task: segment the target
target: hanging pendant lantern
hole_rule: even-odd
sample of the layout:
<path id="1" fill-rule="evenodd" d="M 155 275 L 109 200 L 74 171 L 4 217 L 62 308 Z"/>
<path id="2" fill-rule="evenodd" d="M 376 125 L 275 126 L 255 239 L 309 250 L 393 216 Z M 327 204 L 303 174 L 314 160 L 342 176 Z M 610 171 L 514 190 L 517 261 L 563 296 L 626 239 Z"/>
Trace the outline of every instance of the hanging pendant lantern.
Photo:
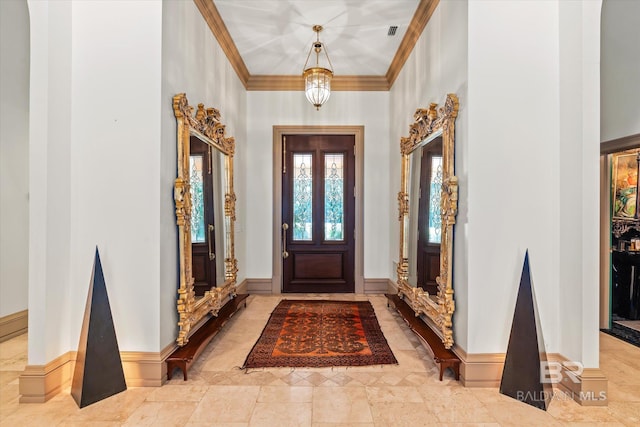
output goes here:
<path id="1" fill-rule="evenodd" d="M 323 43 L 319 41 L 319 34 L 324 28 L 319 25 L 314 25 L 313 30 L 317 35 L 317 39 L 313 42 L 304 66 L 303 76 L 305 84 L 305 94 L 309 102 L 315 106 L 317 110 L 329 99 L 331 92 L 331 82 L 333 75 L 332 65 L 327 52 L 326 48 Z M 320 66 L 320 53 L 324 53 L 329 68 Z M 309 59 L 313 51 L 315 52 L 316 60 L 315 65 L 308 67 Z"/>

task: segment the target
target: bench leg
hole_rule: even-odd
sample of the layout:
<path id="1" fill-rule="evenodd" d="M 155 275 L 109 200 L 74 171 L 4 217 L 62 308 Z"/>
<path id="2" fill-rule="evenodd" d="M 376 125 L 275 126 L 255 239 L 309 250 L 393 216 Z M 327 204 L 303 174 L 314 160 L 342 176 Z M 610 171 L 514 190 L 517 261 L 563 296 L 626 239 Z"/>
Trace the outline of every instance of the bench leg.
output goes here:
<path id="1" fill-rule="evenodd" d="M 172 374 L 174 367 L 172 363 L 171 362 L 167 362 L 167 381 L 171 380 L 172 376 Z"/>
<path id="2" fill-rule="evenodd" d="M 171 380 L 173 374 L 173 370 L 176 368 L 182 369 L 184 381 L 187 381 L 187 363 L 185 362 L 180 361 L 178 362 L 167 362 L 167 380 Z"/>
<path id="3" fill-rule="evenodd" d="M 444 372 L 447 368 L 451 368 L 453 373 L 456 380 L 457 382 L 459 379 L 459 367 L 460 363 L 458 362 L 449 362 L 439 361 L 440 366 L 440 370 L 439 379 L 441 382 L 443 379 L 443 374 Z"/>

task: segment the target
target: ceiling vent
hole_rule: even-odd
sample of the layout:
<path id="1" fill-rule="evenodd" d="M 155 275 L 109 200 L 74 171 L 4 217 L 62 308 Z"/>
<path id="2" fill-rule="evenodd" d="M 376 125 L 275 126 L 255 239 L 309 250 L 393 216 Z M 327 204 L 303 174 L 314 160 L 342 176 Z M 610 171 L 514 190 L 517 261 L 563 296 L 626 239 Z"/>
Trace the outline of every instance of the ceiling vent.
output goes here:
<path id="1" fill-rule="evenodd" d="M 390 26 L 388 30 L 388 36 L 395 36 L 396 32 L 398 28 L 397 26 Z"/>

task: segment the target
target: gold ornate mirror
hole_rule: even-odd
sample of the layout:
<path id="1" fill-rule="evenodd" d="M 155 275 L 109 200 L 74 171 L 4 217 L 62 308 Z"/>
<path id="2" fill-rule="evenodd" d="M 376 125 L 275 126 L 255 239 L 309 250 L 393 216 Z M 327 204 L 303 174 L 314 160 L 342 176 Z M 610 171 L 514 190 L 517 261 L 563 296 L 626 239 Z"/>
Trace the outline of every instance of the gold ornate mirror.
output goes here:
<path id="1" fill-rule="evenodd" d="M 215 316 L 228 299 L 236 295 L 237 264 L 234 253 L 235 196 L 233 185 L 233 158 L 235 146 L 234 138 L 225 136 L 225 127 L 220 121 L 220 112 L 214 108 L 206 108 L 200 103 L 195 114 L 184 93 L 173 97 L 174 112 L 177 122 L 177 145 L 178 173 L 175 181 L 174 196 L 179 237 L 179 284 L 177 306 L 179 321 L 178 345 L 183 346 L 200 323 L 210 314 Z"/>
<path id="2" fill-rule="evenodd" d="M 417 110 L 410 128 L 410 136 L 401 138 L 401 189 L 399 193 L 400 249 L 397 271 L 398 293 L 408 304 L 417 316 L 426 315 L 427 321 L 441 338 L 446 348 L 453 346 L 452 317 L 455 308 L 452 278 L 453 228 L 457 211 L 457 179 L 454 173 L 455 125 L 458 109 L 458 97 L 454 94 L 448 94 L 444 107 L 439 109 L 432 103 L 429 108 Z"/>

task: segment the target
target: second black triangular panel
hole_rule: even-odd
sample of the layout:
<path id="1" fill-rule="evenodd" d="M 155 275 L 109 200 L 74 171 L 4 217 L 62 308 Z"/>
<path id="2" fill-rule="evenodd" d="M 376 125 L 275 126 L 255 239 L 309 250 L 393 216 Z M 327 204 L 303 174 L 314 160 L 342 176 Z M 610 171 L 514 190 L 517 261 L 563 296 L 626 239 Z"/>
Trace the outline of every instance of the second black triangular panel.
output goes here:
<path id="1" fill-rule="evenodd" d="M 123 391 L 127 388 L 124 376 L 121 359 L 99 254 L 96 247 L 94 264 L 81 333 L 73 379 L 71 393 L 77 404 L 81 408 Z"/>
<path id="2" fill-rule="evenodd" d="M 541 362 L 547 361 L 543 337 L 531 281 L 528 251 L 526 252 L 515 309 L 500 388 L 501 393 L 540 409 L 547 410 L 553 394 L 552 386 L 541 373 Z"/>

